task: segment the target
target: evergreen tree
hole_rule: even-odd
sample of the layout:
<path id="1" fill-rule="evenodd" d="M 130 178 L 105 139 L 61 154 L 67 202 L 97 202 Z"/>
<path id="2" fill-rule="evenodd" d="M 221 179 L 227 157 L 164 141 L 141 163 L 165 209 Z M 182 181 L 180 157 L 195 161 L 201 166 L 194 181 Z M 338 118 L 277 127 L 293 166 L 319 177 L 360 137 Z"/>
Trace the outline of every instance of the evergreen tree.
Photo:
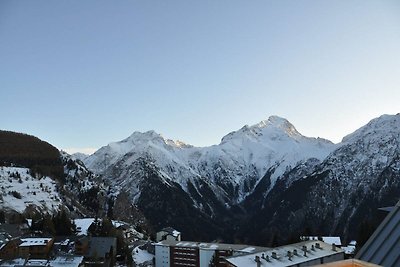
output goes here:
<path id="1" fill-rule="evenodd" d="M 46 215 L 43 219 L 43 232 L 47 234 L 54 235 L 56 234 L 56 232 L 54 224 L 50 215 Z"/>
<path id="2" fill-rule="evenodd" d="M 71 220 L 69 217 L 69 216 L 65 209 L 62 209 L 62 210 L 58 212 L 56 216 L 53 217 L 53 221 L 57 235 L 61 235 L 63 236 L 70 235 L 72 234 L 74 229 L 73 228 Z"/>
<path id="3" fill-rule="evenodd" d="M 3 210 L 0 210 L 0 223 L 5 223 L 5 214 Z"/>

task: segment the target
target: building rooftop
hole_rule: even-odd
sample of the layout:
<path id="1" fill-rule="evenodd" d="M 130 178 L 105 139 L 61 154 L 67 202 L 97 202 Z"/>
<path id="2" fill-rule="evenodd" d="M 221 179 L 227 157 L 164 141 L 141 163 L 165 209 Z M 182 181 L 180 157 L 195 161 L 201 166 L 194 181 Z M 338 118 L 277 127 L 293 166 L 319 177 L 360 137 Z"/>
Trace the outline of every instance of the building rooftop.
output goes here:
<path id="1" fill-rule="evenodd" d="M 400 255 L 399 251 L 400 245 L 400 200 L 393 208 L 393 209 L 386 217 L 369 239 L 356 256 L 356 258 L 365 261 L 389 267 L 392 266 L 400 266 Z"/>
<path id="2" fill-rule="evenodd" d="M 22 242 L 19 246 L 19 247 L 36 246 L 43 246 L 48 245 L 46 244 L 52 240 L 52 238 L 24 238 L 20 240 Z"/>
<path id="3" fill-rule="evenodd" d="M 116 238 L 114 237 L 91 237 L 90 240 L 89 251 L 87 255 L 87 256 L 92 257 L 97 257 L 104 258 L 110 251 L 114 253 L 116 249 L 117 243 Z"/>
<path id="4" fill-rule="evenodd" d="M 46 266 L 48 261 L 47 260 L 35 259 L 30 259 L 26 261 L 25 266 Z"/>
<path id="5" fill-rule="evenodd" d="M 249 245 L 237 244 L 213 243 L 197 242 L 186 241 L 164 240 L 154 244 L 156 245 L 167 246 L 188 247 L 192 247 L 207 250 L 232 250 L 237 252 L 250 253 L 254 253 L 259 251 L 263 251 L 270 248 L 265 247 L 253 246 Z"/>
<path id="6" fill-rule="evenodd" d="M 0 259 L 0 266 L 3 267 L 9 267 L 20 266 L 24 265 L 25 261 L 25 259 L 21 258 L 16 258 L 18 259 L 5 260 L 1 261 Z"/>
<path id="7" fill-rule="evenodd" d="M 329 244 L 335 244 L 336 246 L 340 246 L 342 245 L 340 237 L 330 236 L 319 236 L 321 237 L 315 236 L 302 236 L 300 239 L 304 241 L 311 240 L 317 240 L 321 239 L 321 241 L 322 241 Z"/>
<path id="8" fill-rule="evenodd" d="M 77 267 L 81 264 L 83 260 L 83 256 L 59 256 L 54 259 L 49 261 L 50 265 L 50 266 L 57 267 Z"/>
<path id="9" fill-rule="evenodd" d="M 175 237 L 177 237 L 180 233 L 180 232 L 176 230 L 171 227 L 166 227 L 161 230 L 162 231 L 163 231 L 168 233 Z"/>
<path id="10" fill-rule="evenodd" d="M 305 241 L 280 247 L 272 248 L 259 252 L 241 256 L 229 257 L 226 260 L 234 266 L 243 267 L 251 266 L 252 267 L 256 266 L 256 260 L 260 260 L 260 266 L 290 266 L 310 261 L 316 259 L 337 254 L 343 253 L 343 250 L 339 248 L 332 249 L 332 245 L 321 241 L 317 241 Z M 303 246 L 306 246 L 307 251 L 305 257 L 304 255 Z"/>

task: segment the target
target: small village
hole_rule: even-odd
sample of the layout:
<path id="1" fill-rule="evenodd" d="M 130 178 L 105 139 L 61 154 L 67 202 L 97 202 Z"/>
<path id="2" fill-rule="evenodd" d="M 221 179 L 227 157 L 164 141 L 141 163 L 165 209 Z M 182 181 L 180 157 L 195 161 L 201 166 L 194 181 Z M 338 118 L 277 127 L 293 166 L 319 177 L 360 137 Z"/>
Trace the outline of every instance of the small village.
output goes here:
<path id="1" fill-rule="evenodd" d="M 44 218 L 41 224 L 43 230 L 37 230 L 34 220 L 28 219 L 21 223 L 0 223 L 0 267 L 17 267 L 28 266 L 32 267 L 51 266 L 75 267 L 84 266 L 139 266 L 143 267 L 150 266 L 162 267 L 177 266 L 203 267 L 216 266 L 220 267 L 249 266 L 308 266 L 352 258 L 356 249 L 356 242 L 352 241 L 346 247 L 342 243 L 340 237 L 328 237 L 306 236 L 300 237 L 301 242 L 280 247 L 272 248 L 240 244 L 208 243 L 182 240 L 180 232 L 170 227 L 162 228 L 156 235 L 155 240 L 151 240 L 125 222 L 94 218 L 72 219 L 72 224 L 75 229 L 71 235 L 48 235 L 49 230 Z"/>
<path id="2" fill-rule="evenodd" d="M 32 219 L 28 219 L 21 223 L 4 223 L 0 224 L 0 266 L 62 266 L 67 267 L 90 266 L 114 266 L 118 265 L 127 266 L 143 265 L 141 266 L 154 265 L 153 262 L 154 255 L 146 251 L 151 251 L 151 241 L 145 240 L 145 236 L 125 222 L 94 218 L 72 219 L 75 231 L 68 235 L 48 235 L 49 231 L 44 224 L 44 230 L 37 230 Z"/>

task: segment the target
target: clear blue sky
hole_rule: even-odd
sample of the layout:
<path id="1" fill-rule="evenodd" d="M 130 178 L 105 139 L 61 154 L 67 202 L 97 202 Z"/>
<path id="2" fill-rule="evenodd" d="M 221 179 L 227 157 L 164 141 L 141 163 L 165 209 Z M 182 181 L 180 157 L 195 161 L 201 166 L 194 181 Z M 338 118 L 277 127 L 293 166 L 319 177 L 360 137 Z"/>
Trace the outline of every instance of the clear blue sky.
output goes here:
<path id="1" fill-rule="evenodd" d="M 288 118 L 303 135 L 327 138 L 335 142 L 373 118 L 385 113 L 390 114 L 400 113 L 400 1 L 235 1 L 229 0 L 213 1 L 102 1 L 98 0 L 72 1 L 15 1 L 1 0 L 0 5 L 0 128 L 32 134 L 62 149 L 98 148 L 111 142 L 121 140 L 135 131 L 155 130 L 168 138 L 181 140 L 199 146 L 218 144 L 222 136 L 247 124 L 254 124 L 273 114 Z"/>

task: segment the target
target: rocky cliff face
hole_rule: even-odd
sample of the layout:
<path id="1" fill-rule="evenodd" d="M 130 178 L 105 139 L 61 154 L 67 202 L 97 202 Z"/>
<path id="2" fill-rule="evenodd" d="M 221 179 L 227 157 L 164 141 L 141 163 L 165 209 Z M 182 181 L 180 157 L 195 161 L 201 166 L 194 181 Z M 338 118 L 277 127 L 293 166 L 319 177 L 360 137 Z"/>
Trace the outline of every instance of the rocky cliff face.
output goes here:
<path id="1" fill-rule="evenodd" d="M 336 146 L 332 143 L 323 139 L 309 138 L 301 135 L 287 120 L 272 115 L 269 119 L 252 126 L 246 126 L 225 136 L 219 145 L 201 148 L 166 139 L 153 131 L 142 133 L 136 132 L 126 139 L 106 146 L 84 160 L 88 167 L 108 180 L 116 190 L 128 192 L 133 203 L 137 204 L 156 227 L 171 225 L 180 229 L 188 236 L 203 239 L 215 237 L 212 233 L 221 233 L 222 237 L 229 236 L 222 233 L 231 231 L 230 227 L 223 227 L 217 222 L 223 222 L 231 225 L 230 219 L 243 216 L 247 211 L 238 206 L 264 179 L 263 185 L 268 184 L 267 191 L 271 189 L 279 176 L 292 167 L 311 158 L 318 160 L 325 158 Z M 187 224 L 194 217 L 204 223 L 200 224 Z M 181 196 L 180 202 L 173 201 L 175 196 Z M 170 211 L 179 210 L 178 215 Z M 182 230 L 189 225 L 188 231 Z M 264 177 L 268 173 L 268 178 Z"/>
<path id="2" fill-rule="evenodd" d="M 339 147 L 334 151 L 322 162 L 318 164 L 300 164 L 280 177 L 271 192 L 262 199 L 262 205 L 257 207 L 252 217 L 246 220 L 254 225 L 246 231 L 255 238 L 270 237 L 277 234 L 283 239 L 289 239 L 287 232 L 298 235 L 307 231 L 316 234 L 327 234 L 340 235 L 346 239 L 357 238 L 361 223 L 368 221 L 373 221 L 380 216 L 378 208 L 395 204 L 400 196 L 400 115 L 389 116 L 385 115 L 372 121 L 352 134 L 345 137 Z M 253 229 L 258 229 L 258 234 L 254 236 Z M 244 202 L 251 202 L 251 198 Z"/>
<path id="3" fill-rule="evenodd" d="M 275 239 L 285 242 L 306 231 L 316 234 L 337 234 L 347 238 L 354 238 L 361 222 L 375 218 L 378 207 L 395 203 L 400 195 L 399 153 L 400 115 L 385 115 L 372 121 L 352 134 L 345 137 L 341 143 L 336 145 L 324 139 L 303 137 L 287 120 L 274 116 L 253 126 L 246 126 L 225 136 L 219 145 L 200 148 L 169 140 L 154 132 L 136 133 L 121 142 L 111 143 L 84 160 L 89 169 L 102 175 L 112 186 L 116 192 L 125 192 L 134 204 L 142 210 L 155 229 L 169 225 L 181 229 L 186 237 L 201 240 L 209 240 L 219 237 L 231 242 L 234 238 L 250 243 L 269 244 Z"/>

